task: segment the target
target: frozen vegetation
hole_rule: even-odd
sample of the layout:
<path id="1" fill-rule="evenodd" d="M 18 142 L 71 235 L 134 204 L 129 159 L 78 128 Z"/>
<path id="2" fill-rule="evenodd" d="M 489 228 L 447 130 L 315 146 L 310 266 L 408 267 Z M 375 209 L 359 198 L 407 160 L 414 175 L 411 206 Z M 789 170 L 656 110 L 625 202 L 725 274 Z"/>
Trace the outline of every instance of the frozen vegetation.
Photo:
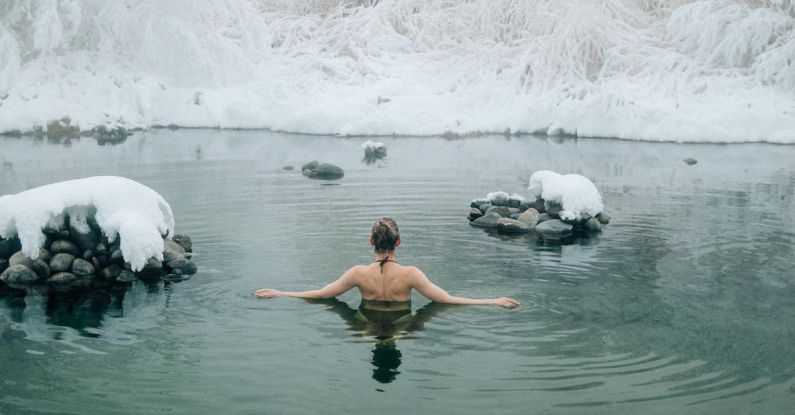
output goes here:
<path id="1" fill-rule="evenodd" d="M 70 229 L 74 233 L 89 234 L 94 222 L 109 242 L 114 243 L 117 237 L 123 259 L 130 264 L 133 271 L 141 270 L 151 257 L 163 261 L 164 244 L 163 237 L 174 233 L 174 220 L 170 206 L 157 192 L 141 184 L 126 178 L 110 176 L 99 176 L 61 182 L 38 187 L 15 194 L 0 196 L 0 239 L 19 238 L 22 254 L 33 260 L 37 259 L 48 238 L 46 232 L 56 233 L 61 230 Z"/>
<path id="2" fill-rule="evenodd" d="M 233 128 L 263 128 L 306 133 L 353 134 L 465 135 L 486 132 L 536 132 L 651 140 L 728 142 L 757 141 L 795 143 L 795 2 L 788 0 L 588 0 L 568 2 L 554 0 L 366 1 L 206 0 L 197 8 L 194 1 L 8 0 L 0 2 L 0 132 L 30 131 L 66 117 L 83 131 L 100 126 L 133 128 L 163 125 Z"/>
<path id="3" fill-rule="evenodd" d="M 593 217 L 601 213 L 604 207 L 601 196 L 595 185 L 586 177 L 576 174 L 570 174 L 562 175 L 553 171 L 544 170 L 535 172 L 530 178 L 528 190 L 532 195 L 534 200 L 541 199 L 559 204 L 562 209 L 559 213 L 560 218 L 566 220 L 574 220 Z"/>

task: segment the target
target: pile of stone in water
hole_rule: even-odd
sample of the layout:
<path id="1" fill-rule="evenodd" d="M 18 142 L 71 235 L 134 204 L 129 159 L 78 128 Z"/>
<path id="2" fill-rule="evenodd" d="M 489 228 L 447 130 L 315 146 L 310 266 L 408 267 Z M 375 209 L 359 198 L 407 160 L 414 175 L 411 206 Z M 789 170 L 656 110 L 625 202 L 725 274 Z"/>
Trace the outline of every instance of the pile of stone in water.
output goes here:
<path id="1" fill-rule="evenodd" d="M 592 233 L 601 231 L 602 226 L 609 223 L 610 217 L 607 213 L 602 212 L 593 217 L 587 215 L 573 220 L 563 220 L 559 215 L 563 207 L 557 202 L 540 199 L 533 201 L 528 201 L 516 195 L 498 195 L 491 198 L 473 199 L 470 205 L 469 214 L 470 224 L 478 227 L 493 228 L 502 233 L 511 234 L 521 234 L 528 233 L 533 231 L 545 236 L 566 235 L 574 233 Z"/>
<path id="2" fill-rule="evenodd" d="M 45 229 L 46 241 L 35 260 L 29 258 L 20 250 L 21 246 L 18 238 L 0 239 L 0 291 L 10 291 L 47 286 L 51 290 L 57 292 L 71 292 L 87 290 L 96 287 L 126 284 L 139 279 L 146 282 L 155 282 L 161 279 L 171 282 L 178 282 L 188 278 L 197 271 L 196 265 L 190 260 L 192 249 L 192 242 L 189 236 L 176 234 L 170 239 L 164 238 L 163 262 L 151 257 L 142 270 L 133 273 L 129 264 L 124 261 L 118 239 L 112 243 L 102 236 L 95 224 L 91 224 L 89 234 L 82 234 L 72 228 L 63 230 Z"/>

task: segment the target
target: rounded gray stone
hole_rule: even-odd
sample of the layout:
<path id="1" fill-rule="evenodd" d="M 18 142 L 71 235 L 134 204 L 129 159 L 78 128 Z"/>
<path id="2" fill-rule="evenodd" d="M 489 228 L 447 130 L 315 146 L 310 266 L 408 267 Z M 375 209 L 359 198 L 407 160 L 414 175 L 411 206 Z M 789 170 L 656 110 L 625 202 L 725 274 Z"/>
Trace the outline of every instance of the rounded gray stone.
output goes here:
<path id="1" fill-rule="evenodd" d="M 505 233 L 520 234 L 529 232 L 531 229 L 527 224 L 518 220 L 507 218 L 501 218 L 496 221 L 496 227 L 498 231 Z"/>
<path id="2" fill-rule="evenodd" d="M 121 266 L 115 263 L 112 263 L 100 271 L 100 275 L 103 279 L 108 280 L 115 280 L 117 277 L 123 270 Z"/>
<path id="3" fill-rule="evenodd" d="M 186 253 L 187 252 L 191 252 L 192 248 L 192 240 L 189 236 L 182 234 L 175 234 L 172 239 L 173 241 L 181 246 L 182 246 Z"/>
<path id="4" fill-rule="evenodd" d="M 18 251 L 12 255 L 9 259 L 9 265 L 23 265 L 31 269 L 34 269 L 34 261 L 26 256 L 22 251 Z M 44 249 L 39 249 L 39 254 L 37 260 L 49 261 L 50 255 L 48 251 Z"/>
<path id="5" fill-rule="evenodd" d="M 563 209 L 562 205 L 556 202 L 552 201 L 545 201 L 545 212 L 551 216 L 555 218 L 559 217 L 560 213 Z"/>
<path id="6" fill-rule="evenodd" d="M 479 210 L 485 214 L 488 209 L 492 207 L 493 206 L 489 203 L 484 203 L 479 206 L 478 207 Z"/>
<path id="7" fill-rule="evenodd" d="M 482 199 L 473 199 L 470 204 L 470 207 L 473 208 L 478 208 L 482 205 L 486 203 L 488 203 L 488 199 L 480 198 Z"/>
<path id="8" fill-rule="evenodd" d="M 64 272 L 70 270 L 73 262 L 76 258 L 74 254 L 62 252 L 54 255 L 50 260 L 49 264 L 51 272 L 54 273 Z"/>
<path id="9" fill-rule="evenodd" d="M 518 208 L 513 208 L 505 206 L 493 206 L 485 212 L 486 215 L 493 212 L 498 214 L 502 217 L 510 217 L 511 214 L 518 213 Z"/>
<path id="10" fill-rule="evenodd" d="M 499 214 L 492 212 L 485 215 L 469 223 L 474 226 L 490 228 L 495 227 L 497 220 L 501 218 Z"/>
<path id="11" fill-rule="evenodd" d="M 128 270 L 122 270 L 118 275 L 116 278 L 116 282 L 127 283 L 136 280 L 136 276 L 135 275 L 132 271 Z"/>
<path id="12" fill-rule="evenodd" d="M 88 285 L 84 282 L 83 282 L 81 277 L 79 277 L 74 274 L 67 272 L 58 272 L 47 279 L 48 284 L 56 291 L 68 291 L 80 287 L 84 287 Z"/>
<path id="13" fill-rule="evenodd" d="M 113 262 L 123 264 L 124 260 L 122 252 L 120 248 L 115 248 L 112 252 L 110 257 L 110 261 Z"/>
<path id="14" fill-rule="evenodd" d="M 478 208 L 474 208 L 470 207 L 468 217 L 470 221 L 472 221 L 482 216 L 483 216 L 483 214 Z"/>
<path id="15" fill-rule="evenodd" d="M 609 224 L 610 220 L 611 220 L 611 216 L 605 212 L 600 212 L 600 213 L 596 215 L 596 219 L 602 224 L 604 225 Z"/>
<path id="16" fill-rule="evenodd" d="M 175 271 L 179 271 L 183 274 L 193 274 L 197 272 L 197 266 L 191 261 L 184 258 L 179 258 L 181 259 L 176 259 L 171 261 L 166 264 L 171 269 Z"/>
<path id="17" fill-rule="evenodd" d="M 518 220 L 527 224 L 530 228 L 534 228 L 538 222 L 540 214 L 535 208 L 529 207 L 525 211 L 521 213 L 517 219 Z"/>
<path id="18" fill-rule="evenodd" d="M 0 275 L 0 281 L 12 288 L 19 289 L 23 289 L 37 283 L 40 279 L 36 272 L 26 266 L 19 264 L 8 266 L 8 268 Z"/>
<path id="19" fill-rule="evenodd" d="M 543 235 L 558 235 L 571 233 L 573 229 L 573 226 L 562 221 L 558 219 L 552 219 L 538 224 L 535 229 L 535 231 Z"/>
<path id="20" fill-rule="evenodd" d="M 93 264 L 81 258 L 78 258 L 73 261 L 71 269 L 72 273 L 78 276 L 93 276 L 95 272 L 95 268 Z"/>
<path id="21" fill-rule="evenodd" d="M 317 169 L 320 163 L 316 160 L 314 160 L 305 164 L 301 167 L 302 173 L 309 176 L 309 172 L 313 171 Z"/>
<path id="22" fill-rule="evenodd" d="M 327 163 L 322 163 L 314 170 L 308 170 L 309 174 L 306 175 L 310 178 L 324 180 L 335 180 L 344 177 L 344 170 L 341 168 L 335 165 Z"/>
<path id="23" fill-rule="evenodd" d="M 172 260 L 185 257 L 185 249 L 180 245 L 172 240 L 166 239 L 164 241 L 164 248 L 163 252 L 164 258 L 164 262 L 168 262 Z"/>
<path id="24" fill-rule="evenodd" d="M 592 218 L 587 221 L 586 221 L 584 225 L 584 229 L 589 232 L 597 232 L 601 231 L 601 224 L 596 218 Z"/>
<path id="25" fill-rule="evenodd" d="M 47 262 L 41 259 L 34 260 L 31 268 L 41 279 L 45 279 L 51 275 L 51 271 Z"/>
<path id="26" fill-rule="evenodd" d="M 53 255 L 61 253 L 67 253 L 75 256 L 75 257 L 79 256 L 81 252 L 78 246 L 74 243 L 68 240 L 61 240 L 63 239 L 52 242 L 50 246 L 50 251 Z"/>

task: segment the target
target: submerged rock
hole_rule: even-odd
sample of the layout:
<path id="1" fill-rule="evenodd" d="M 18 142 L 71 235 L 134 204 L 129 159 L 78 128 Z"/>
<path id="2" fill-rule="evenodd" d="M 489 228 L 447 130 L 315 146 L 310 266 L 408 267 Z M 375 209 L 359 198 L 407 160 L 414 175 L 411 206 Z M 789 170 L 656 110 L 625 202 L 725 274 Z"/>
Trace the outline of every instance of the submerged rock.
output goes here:
<path id="1" fill-rule="evenodd" d="M 688 165 L 693 165 L 697 164 L 698 161 L 696 159 L 690 158 L 686 158 L 682 161 Z"/>

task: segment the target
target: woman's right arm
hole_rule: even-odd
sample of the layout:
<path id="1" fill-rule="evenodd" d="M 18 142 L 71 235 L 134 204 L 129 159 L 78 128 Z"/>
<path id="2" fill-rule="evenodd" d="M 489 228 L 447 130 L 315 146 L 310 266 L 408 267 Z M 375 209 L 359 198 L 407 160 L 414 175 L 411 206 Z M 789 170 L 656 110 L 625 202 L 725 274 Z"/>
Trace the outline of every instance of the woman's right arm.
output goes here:
<path id="1" fill-rule="evenodd" d="M 514 308 L 519 306 L 519 302 L 511 298 L 505 297 L 486 299 L 476 299 L 452 296 L 440 287 L 431 282 L 423 272 L 416 267 L 412 267 L 412 287 L 429 299 L 435 302 L 450 304 L 475 305 L 497 305 L 506 308 Z"/>

